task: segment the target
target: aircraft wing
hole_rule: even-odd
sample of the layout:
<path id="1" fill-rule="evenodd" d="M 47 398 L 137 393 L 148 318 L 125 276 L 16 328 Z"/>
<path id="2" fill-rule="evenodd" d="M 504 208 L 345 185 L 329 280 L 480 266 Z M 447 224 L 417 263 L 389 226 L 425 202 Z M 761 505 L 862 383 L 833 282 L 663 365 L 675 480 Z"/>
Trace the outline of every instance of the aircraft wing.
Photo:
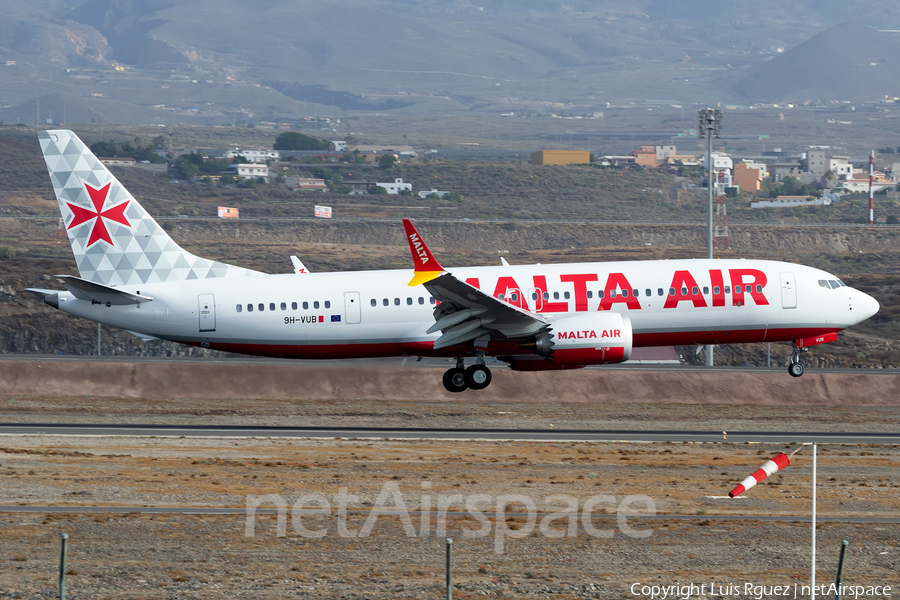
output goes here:
<path id="1" fill-rule="evenodd" d="M 409 285 L 413 286 L 421 284 L 440 302 L 434 309 L 435 324 L 426 331 L 430 333 L 441 330 L 442 336 L 434 342 L 434 348 L 438 349 L 484 337 L 493 338 L 519 339 L 529 337 L 549 326 L 543 317 L 486 294 L 475 287 L 459 279 L 444 269 L 430 251 L 409 219 L 403 219 L 406 236 L 415 265 L 414 276 Z"/>
<path id="2" fill-rule="evenodd" d="M 447 271 L 435 278 L 427 282 L 423 286 L 441 303 L 434 309 L 435 323 L 428 330 L 428 334 L 440 330 L 443 335 L 435 341 L 434 348 L 439 349 L 448 346 L 473 340 L 486 335 L 513 339 L 529 337 L 549 326 L 544 317 L 495 298 L 460 280 Z"/>

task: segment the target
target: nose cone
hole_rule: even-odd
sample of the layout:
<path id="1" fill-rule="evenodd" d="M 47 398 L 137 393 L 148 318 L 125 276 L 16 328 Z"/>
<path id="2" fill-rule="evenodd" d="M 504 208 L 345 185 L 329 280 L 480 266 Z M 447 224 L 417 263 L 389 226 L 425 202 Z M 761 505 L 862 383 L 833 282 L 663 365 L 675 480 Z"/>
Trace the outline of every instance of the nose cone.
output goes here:
<path id="1" fill-rule="evenodd" d="M 856 293 L 857 297 L 855 302 L 854 302 L 857 312 L 856 316 L 858 320 L 857 322 L 861 322 L 875 315 L 879 310 L 880 306 L 877 300 L 871 296 L 857 290 Z"/>

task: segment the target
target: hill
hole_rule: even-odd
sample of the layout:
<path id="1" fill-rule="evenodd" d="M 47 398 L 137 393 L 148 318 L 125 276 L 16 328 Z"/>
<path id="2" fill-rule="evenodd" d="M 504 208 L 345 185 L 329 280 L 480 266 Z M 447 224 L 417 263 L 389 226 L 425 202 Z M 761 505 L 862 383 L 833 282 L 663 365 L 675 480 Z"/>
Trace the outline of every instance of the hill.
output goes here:
<path id="1" fill-rule="evenodd" d="M 517 3 L 501 0 L 478 2 L 431 0 L 344 0 L 323 3 L 310 0 L 224 6 L 213 0 L 127 2 L 119 0 L 45 0 L 27 4 L 21 0 L 0 0 L 0 70 L 0 120 L 18 122 L 61 118 L 59 109 L 37 115 L 36 99 L 62 93 L 71 104 L 70 122 L 231 124 L 264 120 L 287 120 L 310 114 L 336 116 L 373 112 L 423 116 L 483 112 L 570 112 L 588 115 L 616 105 L 739 102 L 751 97 L 773 102 L 794 92 L 811 98 L 840 99 L 851 89 L 861 97 L 876 98 L 884 88 L 878 85 L 856 85 L 854 66 L 885 58 L 886 87 L 892 83 L 892 40 L 885 35 L 853 38 L 844 45 L 835 33 L 833 53 L 803 50 L 793 56 L 827 60 L 814 75 L 790 85 L 796 58 L 779 55 L 778 48 L 790 49 L 853 17 L 871 26 L 900 28 L 900 4 L 883 0 L 825 3 L 810 0 L 761 0 L 754 4 L 648 0 L 626 3 L 613 0 L 533 0 Z M 882 45 L 885 55 L 855 50 Z M 766 71 L 783 62 L 789 65 L 777 72 Z M 830 80 L 822 75 L 834 65 Z"/>
<path id="2" fill-rule="evenodd" d="M 746 75 L 733 89 L 751 102 L 795 102 L 833 100 L 857 100 L 897 95 L 900 91 L 900 38 L 895 34 L 883 33 L 857 22 L 850 22 L 833 27 L 767 62 L 751 67 Z"/>

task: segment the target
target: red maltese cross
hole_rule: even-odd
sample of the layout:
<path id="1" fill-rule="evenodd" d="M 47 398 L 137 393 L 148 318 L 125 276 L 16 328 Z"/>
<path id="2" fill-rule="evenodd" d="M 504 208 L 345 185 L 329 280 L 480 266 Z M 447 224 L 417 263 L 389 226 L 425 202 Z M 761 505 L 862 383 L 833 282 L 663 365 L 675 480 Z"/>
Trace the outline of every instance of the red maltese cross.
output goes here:
<path id="1" fill-rule="evenodd" d="M 85 183 L 86 188 L 88 192 L 95 210 L 93 211 L 71 203 L 67 203 L 74 216 L 67 229 L 71 229 L 96 218 L 91 231 L 87 246 L 89 247 L 99 240 L 103 240 L 109 244 L 114 245 L 103 218 L 130 227 L 130 224 L 123 213 L 129 202 L 128 200 L 104 211 L 103 208 L 106 201 L 111 182 L 100 189 L 96 189 Z"/>

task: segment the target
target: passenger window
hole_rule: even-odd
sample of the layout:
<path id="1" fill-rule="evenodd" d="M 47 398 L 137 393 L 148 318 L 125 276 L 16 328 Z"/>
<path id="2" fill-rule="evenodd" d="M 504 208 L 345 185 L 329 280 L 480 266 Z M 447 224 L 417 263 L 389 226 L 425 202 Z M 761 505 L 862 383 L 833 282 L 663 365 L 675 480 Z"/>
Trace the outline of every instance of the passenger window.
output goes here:
<path id="1" fill-rule="evenodd" d="M 538 299 L 538 295 L 537 292 L 532 292 L 532 300 L 535 301 Z"/>
<path id="2" fill-rule="evenodd" d="M 610 298 L 616 298 L 617 296 L 617 290 L 613 289 L 614 290 L 610 290 Z"/>
<path id="3" fill-rule="evenodd" d="M 305 310 L 308 310 L 309 306 L 309 303 L 306 301 L 305 300 L 302 304 L 302 308 Z"/>
<path id="4" fill-rule="evenodd" d="M 284 302 L 283 301 L 280 305 L 281 310 L 283 311 L 287 310 L 287 304 Z"/>
<path id="5" fill-rule="evenodd" d="M 512 293 L 510 296 L 510 300 L 513 302 L 517 302 L 518 300 L 518 294 L 516 293 Z"/>
<path id="6" fill-rule="evenodd" d="M 420 305 L 424 305 L 424 299 L 423 297 L 419 297 L 418 300 L 418 304 Z"/>
<path id="7" fill-rule="evenodd" d="M 400 299 L 396 297 L 394 299 L 394 304 L 395 306 L 399 306 L 400 304 Z"/>
<path id="8" fill-rule="evenodd" d="M 669 296 L 674 296 L 675 294 L 675 289 L 674 287 L 670 287 L 669 290 Z"/>
<path id="9" fill-rule="evenodd" d="M 248 304 L 247 307 L 248 312 L 253 312 L 253 306 L 252 304 Z"/>
<path id="10" fill-rule="evenodd" d="M 324 304 L 324 308 L 326 308 L 326 309 L 331 307 L 331 305 L 330 301 L 325 301 Z"/>
<path id="11" fill-rule="evenodd" d="M 241 311 L 242 313 L 243 308 L 241 304 L 237 304 L 236 307 L 236 312 L 240 313 Z"/>
<path id="12" fill-rule="evenodd" d="M 265 310 L 265 306 L 263 303 L 259 303 L 258 306 L 258 310 L 261 312 Z"/>
<path id="13" fill-rule="evenodd" d="M 588 290 L 587 293 L 587 297 L 588 299 L 592 299 L 593 297 L 593 292 L 590 290 Z"/>
<path id="14" fill-rule="evenodd" d="M 752 288 L 751 285 L 747 284 L 745 287 L 745 292 L 747 293 L 751 293 Z"/>
<path id="15" fill-rule="evenodd" d="M 741 292 L 741 287 L 740 285 L 736 285 L 735 284 L 734 289 L 735 294 L 740 294 Z"/>
<path id="16" fill-rule="evenodd" d="M 599 290 L 598 293 L 598 298 L 603 299 L 605 295 L 605 291 L 603 290 Z"/>
<path id="17" fill-rule="evenodd" d="M 664 295 L 664 291 L 663 288 L 658 288 L 658 296 L 662 296 Z"/>
<path id="18" fill-rule="evenodd" d="M 639 297 L 639 291 L 638 289 L 634 289 L 633 292 L 633 296 L 635 297 Z"/>
<path id="19" fill-rule="evenodd" d="M 389 307 L 389 300 L 388 298 L 384 298 L 383 301 L 383 306 L 387 307 L 388 305 Z"/>
<path id="20" fill-rule="evenodd" d="M 687 289 L 686 287 L 682 287 L 681 290 L 681 295 L 683 296 L 687 296 Z"/>
<path id="21" fill-rule="evenodd" d="M 709 288 L 706 286 L 704 286 L 703 289 L 703 293 L 704 295 L 708 295 L 709 293 Z"/>
<path id="22" fill-rule="evenodd" d="M 762 292 L 762 288 L 761 284 L 756 284 L 756 291 L 757 293 L 761 293 Z"/>
<path id="23" fill-rule="evenodd" d="M 436 304 L 436 299 L 434 297 L 430 297 L 430 299 L 429 300 L 432 305 Z"/>
<path id="24" fill-rule="evenodd" d="M 564 299 L 568 300 L 569 298 L 570 300 L 570 294 L 567 290 L 565 293 L 564 291 Z"/>
<path id="25" fill-rule="evenodd" d="M 645 296 L 649 297 L 652 296 L 652 290 L 649 288 L 648 287 L 645 291 Z"/>
<path id="26" fill-rule="evenodd" d="M 370 303 L 372 307 L 376 307 L 377 306 L 377 302 L 375 298 L 371 299 Z"/>
<path id="27" fill-rule="evenodd" d="M 543 292 L 543 300 L 549 300 L 550 297 L 549 292 L 545 292 L 547 291 Z"/>
<path id="28" fill-rule="evenodd" d="M 553 295 L 554 300 L 558 300 L 559 298 L 559 292 L 554 292 Z"/>
<path id="29" fill-rule="evenodd" d="M 315 309 L 319 309 L 320 304 L 319 301 L 314 301 L 313 304 L 313 308 Z"/>
<path id="30" fill-rule="evenodd" d="M 730 293 L 730 286 L 725 286 L 724 288 L 724 292 L 726 295 Z"/>
<path id="31" fill-rule="evenodd" d="M 624 297 L 628 297 L 629 295 L 629 290 L 625 289 L 624 289 L 622 290 L 621 290 L 623 298 Z"/>
<path id="32" fill-rule="evenodd" d="M 412 305 L 413 303 L 413 299 L 410 297 L 408 297 L 407 300 L 407 305 Z"/>
<path id="33" fill-rule="evenodd" d="M 499 293 L 498 292 L 497 297 L 500 300 L 504 300 L 505 298 L 504 294 L 503 293 Z"/>
<path id="34" fill-rule="evenodd" d="M 694 286 L 693 286 L 691 290 L 692 295 L 696 296 L 697 295 L 699 294 L 699 290 L 698 287 Z"/>
<path id="35" fill-rule="evenodd" d="M 298 305 L 297 302 L 292 302 L 291 304 L 291 308 L 292 310 L 296 310 L 298 309 Z"/>
<path id="36" fill-rule="evenodd" d="M 720 287 L 718 286 L 714 286 L 713 289 L 713 293 L 716 295 L 720 294 Z"/>

